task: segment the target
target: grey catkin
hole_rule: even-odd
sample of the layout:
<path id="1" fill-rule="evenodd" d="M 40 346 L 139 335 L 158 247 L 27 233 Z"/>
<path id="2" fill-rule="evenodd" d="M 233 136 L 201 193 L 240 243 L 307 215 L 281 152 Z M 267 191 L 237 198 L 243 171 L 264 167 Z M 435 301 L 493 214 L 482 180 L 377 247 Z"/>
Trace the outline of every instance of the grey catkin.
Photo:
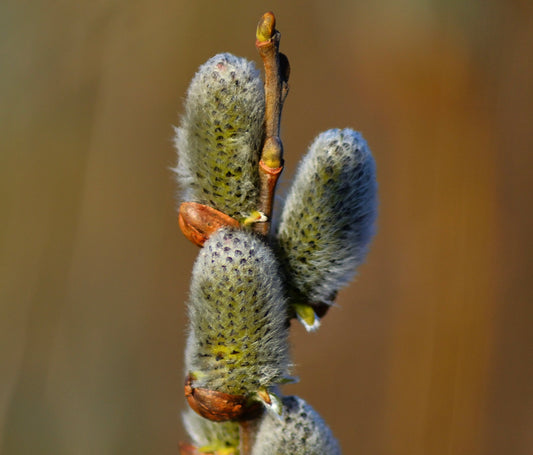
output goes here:
<path id="1" fill-rule="evenodd" d="M 374 233 L 374 224 L 377 212 L 377 188 L 374 159 L 362 135 L 350 129 L 332 129 L 321 134 L 315 139 L 301 163 L 287 197 L 281 216 L 277 236 L 279 253 L 293 300 L 299 303 L 331 303 L 337 292 L 353 278 L 357 267 L 365 258 L 369 243 Z"/>
<path id="2" fill-rule="evenodd" d="M 254 63 L 228 53 L 222 53 L 213 57 L 200 67 L 190 84 L 185 101 L 185 112 L 180 125 L 176 130 L 175 142 L 179 156 L 175 171 L 183 192 L 182 198 L 186 201 L 208 205 L 237 219 L 245 218 L 257 209 L 258 189 L 258 166 L 261 145 L 264 134 L 264 94 L 262 81 Z"/>
<path id="3" fill-rule="evenodd" d="M 211 451 L 227 450 L 233 448 L 238 449 L 239 445 L 239 423 L 230 421 L 226 422 L 215 422 L 202 417 L 189 408 L 182 414 L 183 422 L 186 430 L 191 438 L 195 446 L 199 448 L 204 448 Z"/>
<path id="4" fill-rule="evenodd" d="M 283 411 L 282 416 L 278 417 L 271 413 L 265 413 L 262 420 L 259 424 L 253 449 L 252 455 L 341 455 L 340 446 L 325 422 L 315 410 L 301 398 L 295 396 L 283 397 Z"/>
<path id="5" fill-rule="evenodd" d="M 253 233 L 239 230 L 221 229 L 206 242 L 198 257 L 193 269 L 189 302 L 190 331 L 186 352 L 186 362 L 187 374 L 192 373 L 195 378 L 195 387 L 202 387 L 221 392 L 247 396 L 252 395 L 261 388 L 267 388 L 284 381 L 288 374 L 289 367 L 287 305 L 282 289 L 282 283 L 276 259 L 270 249 Z"/>

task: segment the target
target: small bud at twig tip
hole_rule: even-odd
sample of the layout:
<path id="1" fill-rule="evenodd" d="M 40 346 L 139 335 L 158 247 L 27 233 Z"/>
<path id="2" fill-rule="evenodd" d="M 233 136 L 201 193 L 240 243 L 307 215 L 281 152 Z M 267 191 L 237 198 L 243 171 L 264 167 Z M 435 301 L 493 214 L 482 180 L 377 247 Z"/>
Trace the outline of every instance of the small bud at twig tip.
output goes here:
<path id="1" fill-rule="evenodd" d="M 275 31 L 275 17 L 272 12 L 268 12 L 263 14 L 258 24 L 256 33 L 256 37 L 259 42 L 267 41 L 271 39 Z"/>

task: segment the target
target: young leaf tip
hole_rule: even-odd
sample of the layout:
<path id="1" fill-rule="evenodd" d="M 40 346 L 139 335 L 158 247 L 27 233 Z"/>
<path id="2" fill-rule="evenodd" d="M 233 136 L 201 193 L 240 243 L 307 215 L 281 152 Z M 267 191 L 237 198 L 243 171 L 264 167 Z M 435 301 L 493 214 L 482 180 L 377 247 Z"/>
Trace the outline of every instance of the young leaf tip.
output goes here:
<path id="1" fill-rule="evenodd" d="M 310 332 L 317 330 L 320 326 L 320 320 L 315 311 L 310 305 L 300 304 L 292 304 L 298 319 L 304 326 L 307 331 Z"/>

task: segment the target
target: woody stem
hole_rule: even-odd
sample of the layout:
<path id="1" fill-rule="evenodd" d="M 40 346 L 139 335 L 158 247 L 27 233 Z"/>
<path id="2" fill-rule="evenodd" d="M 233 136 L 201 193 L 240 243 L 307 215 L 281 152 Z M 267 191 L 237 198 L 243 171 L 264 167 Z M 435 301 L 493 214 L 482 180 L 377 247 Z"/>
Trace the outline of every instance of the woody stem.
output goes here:
<path id="1" fill-rule="evenodd" d="M 267 12 L 262 17 L 258 25 L 256 36 L 256 47 L 263 61 L 265 72 L 265 82 L 264 86 L 265 94 L 265 140 L 263 144 L 259 169 L 260 183 L 259 211 L 266 215 L 268 221 L 255 224 L 254 230 L 264 235 L 268 235 L 273 205 L 273 200 L 276 184 L 283 167 L 283 147 L 280 137 L 280 126 L 282 107 L 288 92 L 289 63 L 285 55 L 279 52 L 280 33 L 275 29 L 275 18 L 272 12 Z"/>
<path id="2" fill-rule="evenodd" d="M 251 425 L 250 421 L 239 421 L 240 451 L 240 455 L 250 455 L 252 448 L 252 436 Z"/>

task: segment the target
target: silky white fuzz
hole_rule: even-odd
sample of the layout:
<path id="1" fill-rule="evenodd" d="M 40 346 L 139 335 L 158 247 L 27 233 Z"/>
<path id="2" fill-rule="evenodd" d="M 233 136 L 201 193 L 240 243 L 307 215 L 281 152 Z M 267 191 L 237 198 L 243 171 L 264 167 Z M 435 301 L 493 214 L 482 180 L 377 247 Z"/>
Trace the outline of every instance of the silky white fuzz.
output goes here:
<path id="1" fill-rule="evenodd" d="M 377 188 L 374 159 L 361 134 L 350 129 L 333 129 L 320 134 L 315 140 L 300 165 L 284 205 L 277 234 L 280 258 L 284 268 L 291 298 L 294 303 L 331 303 L 339 289 L 347 284 L 353 277 L 357 267 L 365 258 L 369 243 L 374 233 L 374 224 L 377 212 Z"/>
<path id="2" fill-rule="evenodd" d="M 278 417 L 272 413 L 265 413 L 258 428 L 252 454 L 253 455 L 340 455 L 341 451 L 338 443 L 328 426 L 316 411 L 301 398 L 294 396 L 282 398 L 283 408 L 282 416 Z"/>
<path id="3" fill-rule="evenodd" d="M 186 352 L 186 369 L 195 377 L 194 386 L 231 394 L 250 396 L 262 388 L 267 388 L 283 382 L 288 375 L 289 363 L 287 308 L 277 262 L 271 250 L 254 234 L 249 231 L 220 229 L 206 242 L 194 264 L 189 302 L 190 332 Z"/>
<path id="4" fill-rule="evenodd" d="M 253 62 L 223 52 L 213 57 L 200 67 L 190 84 L 185 101 L 185 114 L 182 119 L 180 127 L 176 129 L 175 144 L 179 153 L 178 165 L 175 169 L 183 191 L 184 201 L 201 203 L 212 207 L 238 219 L 244 218 L 257 209 L 258 189 L 258 166 L 261 145 L 264 134 L 264 98 L 263 83 Z"/>

